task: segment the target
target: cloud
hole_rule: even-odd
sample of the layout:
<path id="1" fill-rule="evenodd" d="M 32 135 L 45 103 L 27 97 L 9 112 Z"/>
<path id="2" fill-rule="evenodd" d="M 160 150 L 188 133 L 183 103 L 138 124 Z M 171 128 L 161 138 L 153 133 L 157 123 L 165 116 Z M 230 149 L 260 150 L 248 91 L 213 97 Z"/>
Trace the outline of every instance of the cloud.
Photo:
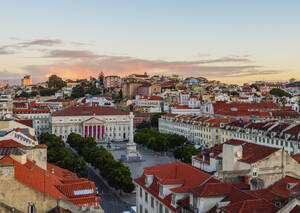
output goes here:
<path id="1" fill-rule="evenodd" d="M 0 70 L 0 84 L 7 84 L 5 83 L 14 84 L 12 85 L 20 84 L 21 80 L 25 74 L 20 73 L 16 73 L 10 72 L 7 70 Z"/>
<path id="2" fill-rule="evenodd" d="M 16 50 L 18 50 L 22 48 L 26 48 L 34 46 L 46 46 L 48 47 L 61 44 L 63 43 L 61 40 L 57 39 L 39 39 L 35 40 L 23 42 L 25 41 L 12 44 L 8 45 L 0 46 L 0 55 L 9 54 L 15 54 L 16 52 Z M 14 38 L 14 40 L 19 40 L 18 38 Z"/>
<path id="3" fill-rule="evenodd" d="M 15 45 L 16 46 L 26 47 L 38 45 L 41 46 L 52 46 L 62 44 L 62 41 L 59 39 L 52 40 L 50 39 L 37 39 L 39 40 L 35 40 L 27 42 L 22 42 Z"/>
<path id="4" fill-rule="evenodd" d="M 200 76 L 212 78 L 237 78 L 260 75 L 267 75 L 278 74 L 281 72 L 277 70 L 268 70 L 261 66 L 250 64 L 251 60 L 246 57 L 242 57 L 232 56 L 206 60 L 185 61 L 149 60 L 126 56 L 120 56 L 98 55 L 90 51 L 86 51 L 54 50 L 49 53 L 48 57 L 63 58 L 65 62 L 54 62 L 47 65 L 33 65 L 22 67 L 25 71 L 31 74 L 38 80 L 44 80 L 51 74 L 56 74 L 64 78 L 74 78 L 72 79 L 87 78 L 90 76 L 97 76 L 102 70 L 107 75 L 116 75 L 125 76 L 134 73 L 142 73 L 147 72 L 151 74 L 178 74 L 185 77 L 188 76 Z"/>
<path id="5" fill-rule="evenodd" d="M 51 50 L 45 57 L 63 58 L 96 58 L 101 56 L 96 54 L 90 51 L 80 50 Z"/>
<path id="6" fill-rule="evenodd" d="M 4 46 L 2 47 L 0 47 L 0 55 L 3 55 L 14 54 L 14 51 L 9 50 Z"/>

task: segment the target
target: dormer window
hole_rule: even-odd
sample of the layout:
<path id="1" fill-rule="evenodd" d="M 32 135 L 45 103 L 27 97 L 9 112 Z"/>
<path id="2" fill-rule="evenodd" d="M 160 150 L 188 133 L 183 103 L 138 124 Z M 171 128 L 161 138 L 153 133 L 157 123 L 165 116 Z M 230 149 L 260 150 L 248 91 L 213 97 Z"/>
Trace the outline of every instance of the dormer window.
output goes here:
<path id="1" fill-rule="evenodd" d="M 160 184 L 159 191 L 159 195 L 160 197 L 164 197 L 163 188 L 162 184 L 161 186 Z"/>
<path id="2" fill-rule="evenodd" d="M 173 206 L 176 206 L 176 195 L 174 194 L 172 194 L 172 198 L 171 202 Z"/>

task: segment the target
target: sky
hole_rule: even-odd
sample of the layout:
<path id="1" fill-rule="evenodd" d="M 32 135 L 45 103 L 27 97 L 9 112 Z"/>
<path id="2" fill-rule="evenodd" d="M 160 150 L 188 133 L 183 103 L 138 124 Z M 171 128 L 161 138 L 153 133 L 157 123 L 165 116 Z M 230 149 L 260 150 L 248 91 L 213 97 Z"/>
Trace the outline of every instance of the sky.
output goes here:
<path id="1" fill-rule="evenodd" d="M 117 75 L 124 76 L 134 73 L 143 73 L 165 75 L 177 74 L 183 77 L 192 76 L 196 77 L 200 76 L 221 81 L 227 83 L 235 83 L 240 84 L 259 80 L 284 81 L 294 78 L 300 79 L 300 1 L 254 0 L 190 0 L 186 1 L 180 0 L 113 0 L 107 1 L 95 0 L 2 0 L 0 10 L 0 80 L 8 80 L 19 83 L 21 78 L 27 74 L 31 74 L 34 82 L 45 81 L 49 75 L 56 74 L 65 79 L 74 79 L 96 77 L 102 71 L 106 75 Z"/>

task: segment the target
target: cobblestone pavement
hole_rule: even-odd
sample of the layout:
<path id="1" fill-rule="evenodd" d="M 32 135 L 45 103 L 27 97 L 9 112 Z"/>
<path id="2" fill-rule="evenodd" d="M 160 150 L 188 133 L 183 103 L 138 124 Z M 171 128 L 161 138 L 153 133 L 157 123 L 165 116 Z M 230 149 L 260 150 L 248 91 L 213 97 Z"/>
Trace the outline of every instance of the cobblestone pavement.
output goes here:
<path id="1" fill-rule="evenodd" d="M 134 179 L 141 176 L 143 172 L 145 167 L 149 167 L 162 164 L 170 163 L 176 161 L 176 159 L 169 153 L 157 153 L 147 149 L 139 146 L 137 149 L 140 153 L 142 155 L 143 161 L 139 162 L 135 162 L 127 163 L 124 164 L 130 168 L 132 178 Z M 130 203 L 134 204 L 136 199 L 136 195 L 134 194 L 125 194 L 121 196 L 123 200 L 125 200 Z M 120 159 L 122 154 L 123 155 L 124 155 L 126 151 L 125 149 L 121 150 L 110 151 L 113 155 L 116 160 Z M 117 145 L 122 147 L 126 147 L 126 145 L 123 141 L 122 143 L 114 143 Z"/>

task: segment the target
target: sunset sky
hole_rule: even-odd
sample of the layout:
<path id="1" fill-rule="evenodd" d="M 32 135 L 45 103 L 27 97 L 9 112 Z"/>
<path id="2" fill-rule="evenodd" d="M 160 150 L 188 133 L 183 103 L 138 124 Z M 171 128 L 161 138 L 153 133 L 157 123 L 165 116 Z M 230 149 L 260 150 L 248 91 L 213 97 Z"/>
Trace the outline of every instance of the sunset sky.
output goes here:
<path id="1" fill-rule="evenodd" d="M 0 12 L 0 80 L 11 80 L 19 83 L 23 75 L 31 74 L 34 82 L 44 81 L 51 74 L 56 74 L 64 78 L 76 79 L 97 76 L 102 71 L 107 75 L 116 75 L 125 76 L 132 73 L 164 74 L 165 75 L 178 74 L 184 77 L 191 76 L 201 76 L 222 81 L 226 83 L 241 83 L 259 80 L 287 80 L 293 77 L 300 80 L 300 1 L 255 0 L 236 1 L 226 0 L 159 0 L 112 0 L 108 1 L 94 0 L 7 0 L 1 1 Z"/>

